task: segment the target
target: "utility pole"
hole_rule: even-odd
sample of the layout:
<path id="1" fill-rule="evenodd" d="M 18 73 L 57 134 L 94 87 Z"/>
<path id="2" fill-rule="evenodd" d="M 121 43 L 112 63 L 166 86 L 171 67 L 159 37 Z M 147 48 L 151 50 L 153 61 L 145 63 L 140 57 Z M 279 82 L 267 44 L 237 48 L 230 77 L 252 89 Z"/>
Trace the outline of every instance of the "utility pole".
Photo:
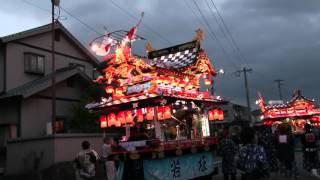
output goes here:
<path id="1" fill-rule="evenodd" d="M 281 83 L 285 80 L 279 79 L 275 79 L 277 80 L 273 80 L 277 83 L 279 95 L 279 97 L 280 100 L 283 100 L 282 96 L 281 85 L 284 85 Z"/>
<path id="2" fill-rule="evenodd" d="M 52 6 L 52 19 L 51 30 L 52 36 L 51 43 L 52 49 L 51 49 L 52 67 L 52 104 L 52 119 L 51 123 L 52 129 L 52 134 L 55 134 L 55 130 L 56 114 L 56 99 L 55 76 L 55 19 L 54 14 L 55 16 L 54 10 L 55 6 L 59 6 L 60 0 L 51 0 Z"/>
<path id="3" fill-rule="evenodd" d="M 251 113 L 250 99 L 249 94 L 248 82 L 247 78 L 247 74 L 248 72 L 252 72 L 252 69 L 250 68 L 243 67 L 243 69 L 241 70 L 236 71 L 236 74 L 237 72 L 240 77 L 240 73 L 243 73 L 244 75 L 245 88 L 246 92 L 247 107 L 248 111 L 248 118 L 250 122 L 252 122 Z"/>

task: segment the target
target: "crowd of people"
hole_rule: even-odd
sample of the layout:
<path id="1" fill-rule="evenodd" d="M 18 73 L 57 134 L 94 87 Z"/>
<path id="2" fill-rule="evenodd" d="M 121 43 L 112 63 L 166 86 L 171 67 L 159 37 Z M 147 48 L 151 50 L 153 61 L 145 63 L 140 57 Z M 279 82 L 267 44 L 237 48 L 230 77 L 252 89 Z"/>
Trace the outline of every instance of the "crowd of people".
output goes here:
<path id="1" fill-rule="evenodd" d="M 290 124 L 281 124 L 273 132 L 271 127 L 265 127 L 262 129 L 257 130 L 251 127 L 243 128 L 239 135 L 233 135 L 229 132 L 229 128 L 224 128 L 222 139 L 221 137 L 219 148 L 220 155 L 222 156 L 222 171 L 224 175 L 224 180 L 236 180 L 237 172 L 240 172 L 242 180 L 250 180 L 269 179 L 272 173 L 286 177 L 297 179 L 299 176 L 295 154 L 296 150 L 296 142 L 300 141 L 302 145 L 303 159 L 303 168 L 308 171 L 312 172 L 313 175 L 320 177 L 317 172 L 319 166 L 317 146 L 317 142 L 318 136 L 309 124 L 305 124 L 305 133 L 300 135 L 293 135 Z"/>
<path id="2" fill-rule="evenodd" d="M 222 157 L 222 171 L 224 176 L 224 180 L 237 180 L 237 173 L 241 173 L 241 180 L 250 180 L 269 179 L 272 173 L 296 179 L 299 177 L 299 173 L 295 156 L 297 139 L 299 139 L 302 145 L 303 161 L 298 163 L 303 163 L 303 168 L 316 176 L 320 177 L 317 172 L 319 166 L 317 145 L 318 135 L 309 124 L 305 124 L 305 133 L 298 135 L 293 134 L 291 130 L 291 126 L 287 124 L 278 125 L 277 130 L 273 131 L 268 127 L 257 130 L 250 127 L 243 128 L 239 134 L 230 133 L 229 128 L 224 128 L 220 141 L 218 151 Z M 95 167 L 98 161 L 103 162 L 107 179 L 112 180 L 116 179 L 116 163 L 111 159 L 112 149 L 118 147 L 112 138 L 105 138 L 103 141 L 101 158 L 98 153 L 90 147 L 90 142 L 84 141 L 81 145 L 82 149 L 77 155 L 75 159 L 75 166 L 77 170 L 77 179 L 83 180 L 88 179 L 92 179 L 96 176 Z"/>

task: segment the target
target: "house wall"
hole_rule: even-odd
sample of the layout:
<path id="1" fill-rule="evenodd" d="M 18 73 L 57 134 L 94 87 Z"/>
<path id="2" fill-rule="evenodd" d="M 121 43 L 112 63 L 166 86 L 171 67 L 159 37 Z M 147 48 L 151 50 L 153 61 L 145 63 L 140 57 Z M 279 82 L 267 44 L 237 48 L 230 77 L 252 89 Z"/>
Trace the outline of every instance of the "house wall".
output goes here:
<path id="1" fill-rule="evenodd" d="M 81 150 L 81 143 L 85 140 L 89 141 L 92 148 L 96 150 L 101 155 L 102 138 L 102 134 L 56 134 L 58 135 L 38 138 L 26 138 L 14 140 L 8 142 L 7 151 L 7 162 L 5 170 L 6 175 L 18 174 L 22 174 L 31 171 L 35 164 L 35 159 L 39 159 L 39 170 L 49 167 L 54 164 L 59 162 L 72 161 L 75 157 L 77 153 Z M 23 149 L 23 151 L 20 150 Z"/>
<path id="2" fill-rule="evenodd" d="M 46 135 L 46 129 L 47 123 L 51 122 L 52 113 L 51 98 L 51 88 L 49 88 L 29 98 L 23 100 L 21 110 L 21 137 L 33 137 L 42 136 Z M 83 92 L 83 85 L 79 81 L 75 81 L 74 87 L 68 87 L 66 82 L 68 81 L 66 80 L 56 85 L 56 116 L 70 117 L 72 114 L 72 107 L 78 103 Z"/>
<path id="3" fill-rule="evenodd" d="M 41 75 L 36 75 L 28 74 L 24 72 L 24 52 L 30 52 L 38 54 L 45 56 L 45 74 L 51 73 L 51 33 L 45 33 L 38 35 L 23 39 L 18 40 L 18 42 L 11 42 L 7 43 L 7 61 L 6 65 L 7 71 L 6 81 L 7 85 L 7 90 L 9 90 L 41 77 Z M 80 64 L 85 66 L 85 73 L 91 78 L 93 73 L 93 65 L 85 54 L 83 53 L 77 48 L 63 35 L 62 35 L 59 42 L 56 41 L 56 52 L 58 53 L 55 57 L 55 65 L 57 69 L 69 66 L 70 63 Z"/>
<path id="4" fill-rule="evenodd" d="M 4 87 L 5 79 L 4 81 L 5 76 L 4 65 L 5 65 L 4 58 L 5 47 L 7 46 L 4 45 L 0 45 L 0 94 L 5 91 Z"/>

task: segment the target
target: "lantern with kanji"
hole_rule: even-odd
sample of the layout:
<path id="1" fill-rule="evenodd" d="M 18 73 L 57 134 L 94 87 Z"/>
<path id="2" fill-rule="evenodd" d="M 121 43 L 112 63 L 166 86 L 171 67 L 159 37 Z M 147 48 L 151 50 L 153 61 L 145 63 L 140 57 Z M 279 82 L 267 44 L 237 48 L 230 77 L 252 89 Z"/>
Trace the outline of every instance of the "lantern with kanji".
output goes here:
<path id="1" fill-rule="evenodd" d="M 164 120 L 164 106 L 161 106 L 157 107 L 157 110 L 158 120 Z"/>
<path id="2" fill-rule="evenodd" d="M 117 116 L 117 120 L 123 125 L 124 124 L 126 124 L 126 116 L 124 111 L 119 111 L 121 112 L 118 112 Z"/>
<path id="3" fill-rule="evenodd" d="M 125 111 L 126 121 L 126 122 L 130 124 L 134 124 L 132 113 L 130 110 L 129 111 Z"/>
<path id="4" fill-rule="evenodd" d="M 164 119 L 170 119 L 171 117 L 171 107 L 169 106 L 164 106 L 164 112 L 163 113 Z"/>
<path id="5" fill-rule="evenodd" d="M 108 125 L 108 127 L 114 126 L 119 127 L 120 125 L 120 123 L 117 119 L 115 114 L 114 113 L 110 113 L 108 116 L 108 121 L 107 119 L 108 123 L 107 121 Z"/>
<path id="6" fill-rule="evenodd" d="M 143 122 L 144 118 L 143 116 L 143 112 L 141 108 L 139 109 L 137 109 L 136 112 L 137 122 Z"/>
<path id="7" fill-rule="evenodd" d="M 219 118 L 219 109 L 215 109 L 214 108 L 213 113 L 214 120 L 218 120 Z"/>
<path id="8" fill-rule="evenodd" d="M 214 114 L 213 110 L 209 110 L 208 113 L 208 119 L 211 121 L 216 120 L 214 118 Z"/>
<path id="9" fill-rule="evenodd" d="M 153 107 L 147 107 L 146 110 L 146 120 L 153 120 L 154 116 L 154 111 Z"/>
<path id="10" fill-rule="evenodd" d="M 100 121 L 100 128 L 107 128 L 107 116 L 105 115 L 100 115 L 100 119 L 99 117 Z"/>

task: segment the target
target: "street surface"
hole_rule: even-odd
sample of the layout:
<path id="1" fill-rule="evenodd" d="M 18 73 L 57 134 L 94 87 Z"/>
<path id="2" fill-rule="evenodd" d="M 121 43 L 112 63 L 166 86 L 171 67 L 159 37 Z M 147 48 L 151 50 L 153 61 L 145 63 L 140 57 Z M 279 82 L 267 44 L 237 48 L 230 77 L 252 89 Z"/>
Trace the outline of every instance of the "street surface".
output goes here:
<path id="1" fill-rule="evenodd" d="M 310 172 L 303 170 L 302 165 L 302 154 L 301 152 L 297 152 L 296 155 L 296 160 L 300 176 L 299 176 L 298 180 L 319 180 L 320 178 L 318 178 L 312 175 Z M 286 178 L 280 174 L 279 173 L 277 174 L 272 174 L 270 180 L 291 180 L 295 178 Z M 223 180 L 223 176 L 221 172 L 221 167 L 219 170 L 220 174 L 216 176 L 213 177 L 213 180 Z M 237 180 L 239 180 L 241 179 L 240 174 L 238 174 Z"/>

